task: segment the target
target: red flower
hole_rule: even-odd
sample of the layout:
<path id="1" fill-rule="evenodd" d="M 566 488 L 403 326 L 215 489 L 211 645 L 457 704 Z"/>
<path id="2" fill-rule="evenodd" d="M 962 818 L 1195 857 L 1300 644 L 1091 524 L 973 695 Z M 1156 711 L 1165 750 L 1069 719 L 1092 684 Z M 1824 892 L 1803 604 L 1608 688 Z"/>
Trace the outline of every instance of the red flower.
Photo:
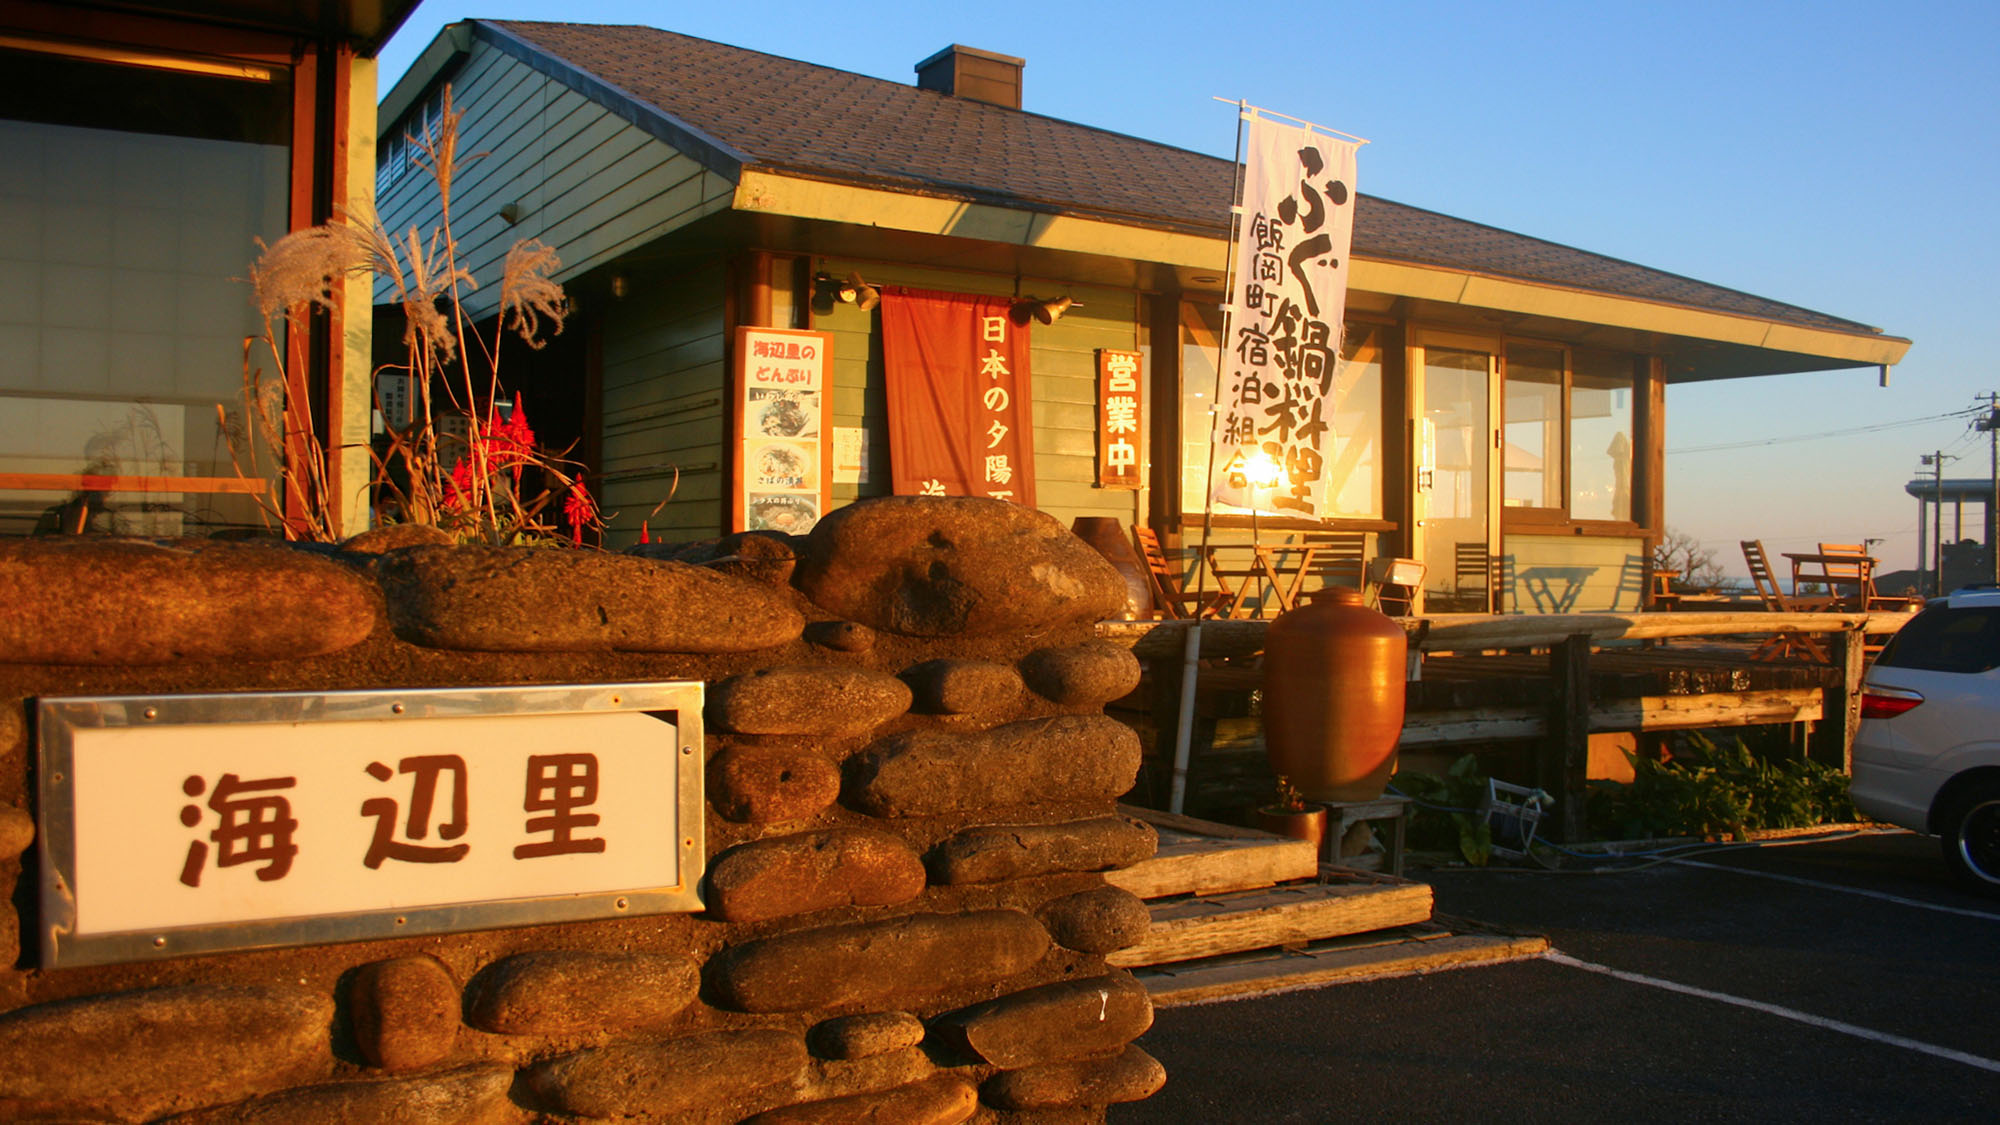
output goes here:
<path id="1" fill-rule="evenodd" d="M 597 515 L 597 506 L 580 479 L 572 486 L 563 503 L 563 514 L 570 523 L 573 544 L 581 546 L 585 527 L 594 521 Z"/>
<path id="2" fill-rule="evenodd" d="M 475 477 L 471 462 L 472 458 L 469 452 L 457 460 L 449 477 L 445 482 L 445 507 L 450 510 L 459 510 L 469 505 L 475 482 Z"/>
<path id="3" fill-rule="evenodd" d="M 497 414 L 490 416 L 485 436 L 489 442 L 488 461 L 493 470 L 511 469 L 514 482 L 518 489 L 524 467 L 533 459 L 535 435 L 527 420 L 520 392 L 516 392 L 513 412 L 505 422 L 497 422 Z"/>

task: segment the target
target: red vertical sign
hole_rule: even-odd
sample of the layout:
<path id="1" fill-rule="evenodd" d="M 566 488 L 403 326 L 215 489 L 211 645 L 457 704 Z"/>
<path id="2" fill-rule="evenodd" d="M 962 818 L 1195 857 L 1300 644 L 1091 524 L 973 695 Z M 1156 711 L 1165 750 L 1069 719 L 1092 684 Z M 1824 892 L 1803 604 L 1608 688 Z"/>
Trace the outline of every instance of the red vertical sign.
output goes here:
<path id="1" fill-rule="evenodd" d="M 1011 319 L 1008 299 L 886 287 L 881 296 L 892 488 L 896 494 L 983 496 L 1034 506 L 1034 479 L 1028 326 Z"/>
<path id="2" fill-rule="evenodd" d="M 1098 354 L 1099 386 L 1098 482 L 1103 488 L 1140 488 L 1140 428 L 1143 412 L 1140 382 L 1141 356 L 1138 352 L 1101 349 Z"/>

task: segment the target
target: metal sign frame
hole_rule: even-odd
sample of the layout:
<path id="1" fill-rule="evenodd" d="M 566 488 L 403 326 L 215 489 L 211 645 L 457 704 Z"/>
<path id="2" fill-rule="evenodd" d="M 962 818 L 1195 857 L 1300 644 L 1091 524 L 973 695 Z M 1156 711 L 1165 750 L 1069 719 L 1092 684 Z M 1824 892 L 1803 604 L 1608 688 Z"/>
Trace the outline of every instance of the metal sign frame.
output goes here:
<path id="1" fill-rule="evenodd" d="M 703 684 L 697 681 L 436 689 L 38 698 L 37 703 L 38 800 L 40 856 L 40 964 L 46 968 L 137 962 L 215 952 L 352 942 L 704 909 L 698 886 L 705 868 Z M 677 883 L 565 894 L 426 905 L 78 935 L 76 741 L 82 732 L 127 728 L 371 722 L 416 723 L 444 719 L 601 715 L 619 713 L 647 714 L 671 722 L 677 798 Z"/>

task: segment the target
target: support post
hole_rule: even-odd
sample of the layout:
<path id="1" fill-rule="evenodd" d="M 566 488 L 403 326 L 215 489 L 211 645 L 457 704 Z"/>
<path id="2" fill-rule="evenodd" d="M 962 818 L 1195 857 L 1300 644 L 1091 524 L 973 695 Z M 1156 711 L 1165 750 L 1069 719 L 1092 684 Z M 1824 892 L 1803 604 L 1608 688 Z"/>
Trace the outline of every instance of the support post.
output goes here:
<path id="1" fill-rule="evenodd" d="M 1587 833 L 1584 803 L 1587 785 L 1590 702 L 1589 659 L 1592 639 L 1586 634 L 1576 634 L 1550 647 L 1551 696 L 1549 703 L 1548 735 L 1537 756 L 1536 785 L 1555 798 L 1556 830 L 1561 839 L 1568 843 L 1583 840 Z"/>
<path id="2" fill-rule="evenodd" d="M 1859 725 L 1861 688 L 1865 672 L 1865 638 L 1861 628 L 1849 628 L 1826 637 L 1831 666 L 1822 690 L 1822 712 L 1807 748 L 1808 755 L 1812 760 L 1847 771 L 1851 770 L 1853 741 Z"/>

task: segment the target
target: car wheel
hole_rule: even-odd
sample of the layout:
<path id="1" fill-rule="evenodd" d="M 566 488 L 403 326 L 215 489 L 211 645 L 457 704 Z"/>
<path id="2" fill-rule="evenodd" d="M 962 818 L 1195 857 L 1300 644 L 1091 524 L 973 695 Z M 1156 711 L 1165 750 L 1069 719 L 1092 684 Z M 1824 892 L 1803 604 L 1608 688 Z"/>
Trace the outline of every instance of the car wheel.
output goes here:
<path id="1" fill-rule="evenodd" d="M 1943 855 L 1954 876 L 1967 888 L 1986 895 L 2000 897 L 2000 781 L 1985 780 L 1958 794 L 1940 826 Z"/>

